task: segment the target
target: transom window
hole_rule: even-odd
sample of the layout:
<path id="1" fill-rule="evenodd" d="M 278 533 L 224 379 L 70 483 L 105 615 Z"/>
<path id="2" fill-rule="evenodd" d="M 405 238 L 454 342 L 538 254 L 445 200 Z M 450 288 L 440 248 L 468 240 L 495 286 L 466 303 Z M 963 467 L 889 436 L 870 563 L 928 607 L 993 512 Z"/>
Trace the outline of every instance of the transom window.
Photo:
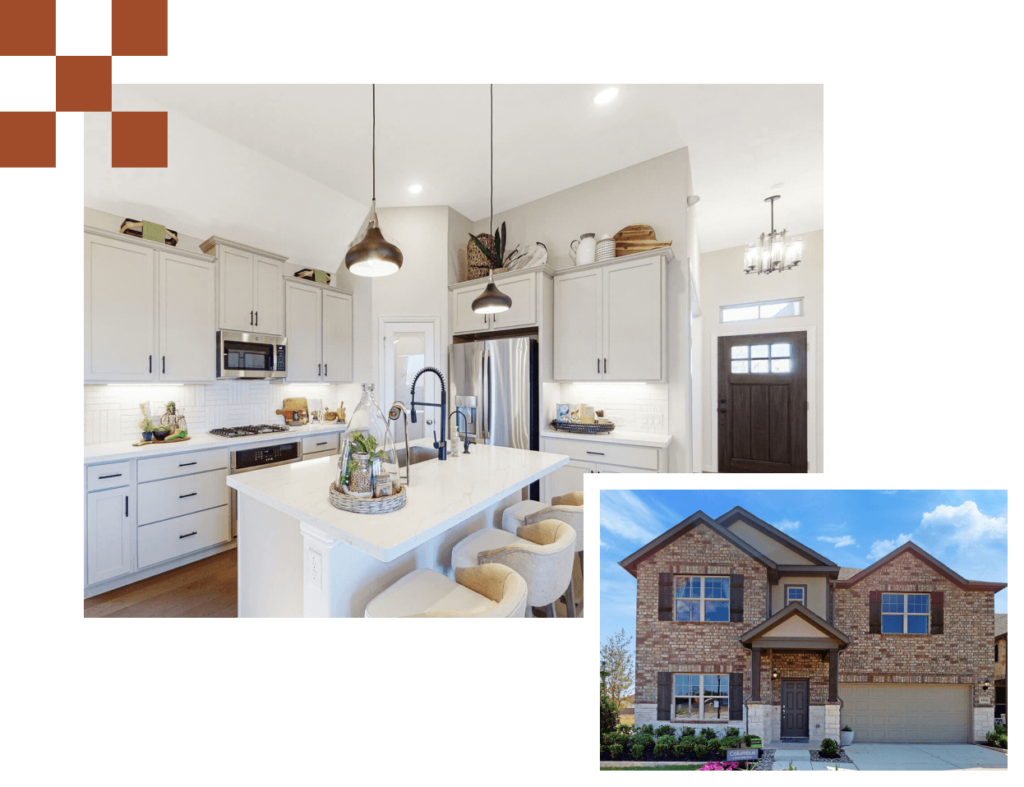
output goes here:
<path id="1" fill-rule="evenodd" d="M 800 316 L 802 312 L 802 298 L 726 306 L 721 307 L 720 320 L 723 323 L 752 320 L 767 320 L 787 317 Z"/>
<path id="2" fill-rule="evenodd" d="M 930 596 L 926 594 L 882 594 L 882 633 L 928 634 L 929 630 L 930 608 Z"/>
<path id="3" fill-rule="evenodd" d="M 731 347 L 731 372 L 735 374 L 757 374 L 788 373 L 792 372 L 791 344 L 787 342 L 781 343 L 735 346 Z"/>
<path id="4" fill-rule="evenodd" d="M 803 586 L 786 586 L 786 605 L 797 603 L 806 606 L 806 588 Z"/>
<path id="5" fill-rule="evenodd" d="M 686 721 L 723 719 L 728 721 L 729 684 L 729 675 L 675 674 L 674 681 L 673 719 Z"/>
<path id="6" fill-rule="evenodd" d="M 696 577 L 678 576 L 675 581 L 675 620 L 681 621 L 729 622 L 729 577 Z"/>

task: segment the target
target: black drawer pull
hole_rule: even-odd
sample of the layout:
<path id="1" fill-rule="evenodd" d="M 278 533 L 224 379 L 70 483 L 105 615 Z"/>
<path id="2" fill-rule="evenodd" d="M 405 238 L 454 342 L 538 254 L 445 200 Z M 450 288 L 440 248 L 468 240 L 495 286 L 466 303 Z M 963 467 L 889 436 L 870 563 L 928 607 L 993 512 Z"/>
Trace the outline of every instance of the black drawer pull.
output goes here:
<path id="1" fill-rule="evenodd" d="M 178 467 L 182 467 L 195 465 L 198 463 L 195 461 L 187 463 L 180 463 Z"/>
<path id="2" fill-rule="evenodd" d="M 112 478 L 119 477 L 123 474 L 119 473 L 115 473 L 117 474 L 113 474 L 100 476 L 99 477 L 100 480 Z"/>
<path id="3" fill-rule="evenodd" d="M 325 442 L 319 442 L 315 444 L 319 446 L 327 445 L 329 443 Z"/>
<path id="4" fill-rule="evenodd" d="M 193 532 L 178 536 L 180 540 L 181 539 L 193 536 L 197 534 L 197 531 L 193 531 Z"/>
<path id="5" fill-rule="evenodd" d="M 586 453 L 592 455 L 596 455 L 605 456 L 604 452 L 587 451 Z"/>
<path id="6" fill-rule="evenodd" d="M 604 373 L 607 373 L 607 360 L 605 357 L 604 362 Z"/>
<path id="7" fill-rule="evenodd" d="M 162 356 L 162 367 L 161 371 L 162 373 L 166 373 L 166 356 Z"/>
<path id="8" fill-rule="evenodd" d="M 179 499 L 182 499 L 194 496 L 198 495 L 197 494 L 196 492 L 188 494 L 179 496 Z"/>
<path id="9" fill-rule="evenodd" d="M 127 517 L 129 514 L 129 498 L 126 494 L 125 501 L 125 516 Z"/>

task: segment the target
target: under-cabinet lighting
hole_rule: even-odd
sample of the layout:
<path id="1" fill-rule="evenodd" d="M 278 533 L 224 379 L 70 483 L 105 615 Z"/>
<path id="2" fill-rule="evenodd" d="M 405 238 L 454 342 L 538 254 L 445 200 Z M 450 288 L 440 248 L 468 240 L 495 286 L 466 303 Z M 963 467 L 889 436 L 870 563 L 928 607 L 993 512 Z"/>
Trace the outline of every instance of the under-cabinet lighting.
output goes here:
<path id="1" fill-rule="evenodd" d="M 599 92 L 593 99 L 595 104 L 605 104 L 610 102 L 618 95 L 618 88 L 614 87 L 609 87 Z"/>
<path id="2" fill-rule="evenodd" d="M 422 192 L 423 188 L 422 184 L 413 184 L 408 187 L 408 192 L 411 194 L 418 194 Z"/>

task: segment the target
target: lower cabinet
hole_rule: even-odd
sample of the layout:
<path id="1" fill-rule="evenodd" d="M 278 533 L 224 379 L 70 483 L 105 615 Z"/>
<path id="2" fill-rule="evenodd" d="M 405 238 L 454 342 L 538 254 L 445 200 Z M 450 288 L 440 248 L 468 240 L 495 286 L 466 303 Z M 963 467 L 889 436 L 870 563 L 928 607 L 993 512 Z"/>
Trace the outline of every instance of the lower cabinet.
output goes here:
<path id="1" fill-rule="evenodd" d="M 138 564 L 140 569 L 230 540 L 230 506 L 223 506 L 138 527 Z"/>
<path id="2" fill-rule="evenodd" d="M 132 569 L 131 552 L 132 528 L 130 514 L 131 501 L 129 486 L 87 493 L 86 550 L 86 582 L 91 585 L 130 573 Z"/>
<path id="3" fill-rule="evenodd" d="M 592 473 L 650 473 L 667 471 L 666 450 L 643 445 L 611 444 L 599 441 L 585 441 L 544 437 L 541 444 L 541 451 L 568 455 L 571 459 L 568 463 L 541 479 L 541 502 L 550 503 L 553 497 L 583 490 L 585 476 Z"/>

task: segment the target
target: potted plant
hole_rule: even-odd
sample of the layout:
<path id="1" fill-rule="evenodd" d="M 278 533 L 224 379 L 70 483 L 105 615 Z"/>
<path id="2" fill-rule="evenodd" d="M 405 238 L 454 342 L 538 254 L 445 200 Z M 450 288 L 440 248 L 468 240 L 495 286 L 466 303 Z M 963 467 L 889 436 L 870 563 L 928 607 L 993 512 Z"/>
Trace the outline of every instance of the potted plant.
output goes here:
<path id="1" fill-rule="evenodd" d="M 153 424 L 149 418 L 144 418 L 139 425 L 142 432 L 142 440 L 148 442 L 153 440 Z"/>
<path id="2" fill-rule="evenodd" d="M 852 744 L 854 739 L 854 732 L 849 725 L 844 725 L 840 733 L 840 738 L 842 746 L 847 746 Z"/>

